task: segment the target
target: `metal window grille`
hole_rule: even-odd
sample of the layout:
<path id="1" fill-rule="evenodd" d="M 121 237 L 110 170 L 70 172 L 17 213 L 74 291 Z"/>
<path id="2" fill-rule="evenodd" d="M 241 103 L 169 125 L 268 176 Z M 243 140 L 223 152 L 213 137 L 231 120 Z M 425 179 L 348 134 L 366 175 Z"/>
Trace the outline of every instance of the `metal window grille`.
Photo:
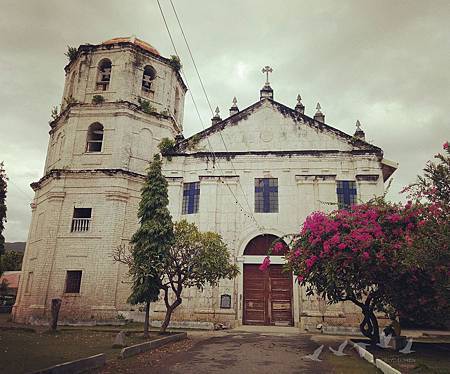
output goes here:
<path id="1" fill-rule="evenodd" d="M 91 218 L 92 210 L 91 208 L 74 208 L 74 212 L 71 227 L 71 232 L 82 232 L 89 231 Z"/>

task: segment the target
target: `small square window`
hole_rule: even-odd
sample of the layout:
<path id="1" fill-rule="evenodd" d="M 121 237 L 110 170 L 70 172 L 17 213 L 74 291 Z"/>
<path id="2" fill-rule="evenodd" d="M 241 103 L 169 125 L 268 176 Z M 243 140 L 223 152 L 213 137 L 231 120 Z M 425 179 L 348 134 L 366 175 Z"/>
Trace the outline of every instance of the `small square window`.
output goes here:
<path id="1" fill-rule="evenodd" d="M 65 293 L 80 293 L 81 280 L 82 276 L 82 271 L 67 271 L 65 289 Z"/>
<path id="2" fill-rule="evenodd" d="M 89 231 L 91 219 L 92 209 L 90 208 L 74 208 L 74 210 L 71 228 L 71 232 L 78 232 Z"/>

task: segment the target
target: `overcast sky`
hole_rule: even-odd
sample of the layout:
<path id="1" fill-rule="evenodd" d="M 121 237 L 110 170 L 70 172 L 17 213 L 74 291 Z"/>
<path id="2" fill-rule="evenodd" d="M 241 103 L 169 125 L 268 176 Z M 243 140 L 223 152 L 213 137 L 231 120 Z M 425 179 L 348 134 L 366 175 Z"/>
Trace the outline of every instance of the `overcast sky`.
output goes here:
<path id="1" fill-rule="evenodd" d="M 271 65 L 274 71 L 270 78 L 276 100 L 294 108 L 298 92 L 302 95 L 307 115 L 313 115 L 316 102 L 320 102 L 328 124 L 353 135 L 355 120 L 360 119 L 368 141 L 384 149 L 385 157 L 400 163 L 389 197 L 398 201 L 401 187 L 413 181 L 428 159 L 440 150 L 444 141 L 450 138 L 450 1 L 337 0 L 295 1 L 219 0 L 189 1 L 173 0 L 185 31 L 212 104 L 221 107 L 223 119 L 236 95 L 240 109 L 256 102 L 265 79 L 260 68 Z M 50 1 L 0 0 L 0 161 L 4 160 L 9 179 L 8 194 L 8 221 L 5 235 L 7 241 L 26 241 L 31 214 L 29 204 L 34 196 L 29 184 L 42 176 L 46 152 L 51 108 L 60 103 L 63 88 L 66 45 L 77 46 L 84 43 L 96 44 L 113 37 L 134 35 L 152 44 L 166 57 L 174 53 L 155 0 L 137 1 Z M 199 85 L 168 0 L 161 1 L 183 63 L 188 82 L 197 101 L 204 121 L 208 123 L 211 115 Z M 186 136 L 202 129 L 187 95 L 184 126 Z"/>

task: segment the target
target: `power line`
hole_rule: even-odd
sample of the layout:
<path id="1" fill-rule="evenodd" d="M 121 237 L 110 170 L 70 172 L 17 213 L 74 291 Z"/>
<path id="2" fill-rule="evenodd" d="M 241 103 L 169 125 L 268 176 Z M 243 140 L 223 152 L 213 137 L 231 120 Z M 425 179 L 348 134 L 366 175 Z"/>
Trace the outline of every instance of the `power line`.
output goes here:
<path id="1" fill-rule="evenodd" d="M 179 26 L 184 40 L 188 50 L 190 56 L 193 63 L 194 68 L 196 72 L 202 88 L 203 92 L 205 96 L 212 115 L 214 115 L 214 112 L 202 80 L 194 58 L 192 53 L 188 42 L 177 13 L 174 5 L 172 1 L 173 0 L 170 0 L 171 5 L 173 10 Z"/>
<path id="2" fill-rule="evenodd" d="M 198 69 L 186 36 L 184 31 L 172 0 L 170 0 L 171 5 L 175 15 L 176 19 L 189 53 L 202 88 L 204 94 L 212 114 L 214 115 L 214 113 L 207 93 Z M 245 200 L 249 209 L 249 211 L 252 215 L 254 220 L 257 221 L 252 212 L 252 209 L 242 185 L 238 179 L 238 184 L 240 187 Z M 227 146 L 223 137 L 220 131 L 218 133 L 221 139 L 224 146 L 226 152 L 229 153 Z M 232 160 L 230 159 L 229 161 L 235 173 L 237 173 L 236 169 Z"/>
<path id="3" fill-rule="evenodd" d="M 247 214 L 245 209 L 240 203 L 238 199 L 233 191 L 229 185 L 222 180 L 221 182 L 226 185 L 230 192 L 232 194 L 236 204 L 238 205 L 242 213 L 247 217 L 253 220 L 257 227 L 261 232 L 265 232 L 263 228 L 258 222 L 252 213 L 250 207 L 249 213 L 251 214 Z M 192 91 L 189 86 L 187 78 L 182 69 L 181 73 L 184 79 L 191 98 L 193 102 L 194 107 L 203 129 L 204 131 L 206 128 L 203 121 L 199 111 Z M 176 47 L 171 33 L 163 10 L 159 0 L 157 0 L 158 5 L 167 31 L 172 45 L 175 53 L 180 60 L 180 58 Z M 215 154 L 210 141 L 208 137 L 207 139 L 206 137 L 209 148 L 214 160 L 217 164 L 218 169 L 225 175 L 224 170 L 220 166 L 218 159 Z M 249 206 L 248 202 L 244 192 L 244 198 Z M 236 170 L 233 168 L 236 174 L 237 174 Z M 240 182 L 238 179 L 238 183 L 240 186 Z M 205 89 L 204 91 L 205 95 L 206 93 Z M 203 83 L 202 85 L 204 90 Z M 208 103 L 209 105 L 209 98 Z"/>

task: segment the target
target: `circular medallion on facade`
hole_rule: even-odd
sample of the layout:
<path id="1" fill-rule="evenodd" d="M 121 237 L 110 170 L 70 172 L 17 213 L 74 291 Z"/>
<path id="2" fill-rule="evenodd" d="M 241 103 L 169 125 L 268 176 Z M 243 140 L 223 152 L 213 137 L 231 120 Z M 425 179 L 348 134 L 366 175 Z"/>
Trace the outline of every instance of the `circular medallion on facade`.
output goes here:
<path id="1" fill-rule="evenodd" d="M 260 133 L 260 137 L 262 141 L 267 142 L 271 141 L 273 137 L 273 135 L 271 131 L 267 129 L 265 130 L 264 130 Z"/>

